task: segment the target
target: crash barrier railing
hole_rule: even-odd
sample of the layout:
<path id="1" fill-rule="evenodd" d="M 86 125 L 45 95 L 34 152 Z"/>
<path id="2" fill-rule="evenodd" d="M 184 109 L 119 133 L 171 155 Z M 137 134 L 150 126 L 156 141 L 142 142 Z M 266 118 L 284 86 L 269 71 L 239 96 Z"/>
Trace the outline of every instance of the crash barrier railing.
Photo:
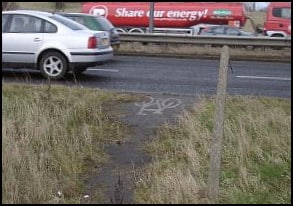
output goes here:
<path id="1" fill-rule="evenodd" d="M 155 27 L 157 28 L 153 28 L 153 33 L 160 34 L 176 34 L 189 36 L 193 36 L 193 29 L 187 28 L 188 29 L 174 28 L 159 28 Z M 149 29 L 148 28 L 146 29 L 147 33 L 149 33 Z"/>
<path id="2" fill-rule="evenodd" d="M 225 45 L 230 46 L 243 46 L 266 47 L 291 47 L 291 38 L 277 37 L 252 36 L 246 37 L 237 36 L 233 37 L 221 36 L 194 36 L 174 34 L 168 34 L 150 33 L 146 34 L 134 33 L 130 34 L 126 33 L 120 33 L 120 37 L 122 42 L 131 42 L 154 43 L 162 43 L 183 44 L 206 45 L 216 45 L 221 46 Z"/>

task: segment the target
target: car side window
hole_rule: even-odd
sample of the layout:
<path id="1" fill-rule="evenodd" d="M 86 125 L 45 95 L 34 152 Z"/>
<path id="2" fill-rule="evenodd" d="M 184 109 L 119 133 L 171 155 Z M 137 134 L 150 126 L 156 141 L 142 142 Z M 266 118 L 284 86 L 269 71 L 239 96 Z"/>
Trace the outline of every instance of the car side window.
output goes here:
<path id="1" fill-rule="evenodd" d="M 212 33 L 220 34 L 224 34 L 224 28 L 222 27 L 215 27 L 214 29 L 213 27 L 213 32 Z"/>
<path id="2" fill-rule="evenodd" d="M 72 30 L 82 30 L 86 29 L 86 27 L 73 21 L 72 20 L 62 16 L 58 15 L 53 15 L 49 17 L 69 28 Z"/>
<path id="3" fill-rule="evenodd" d="M 12 15 L 11 23 L 8 29 L 8 32 L 13 33 L 37 33 L 41 32 L 41 24 L 42 20 L 36 17 L 35 17 L 28 15 Z"/>
<path id="4" fill-rule="evenodd" d="M 226 33 L 229 35 L 238 35 L 241 33 L 237 30 L 232 28 L 227 28 Z"/>
<path id="5" fill-rule="evenodd" d="M 38 18 L 30 16 L 26 16 L 28 17 L 24 20 L 26 21 L 24 30 L 25 30 L 26 33 L 40 33 L 41 31 L 41 24 L 42 20 Z"/>
<path id="6" fill-rule="evenodd" d="M 13 15 L 12 18 L 11 23 L 8 29 L 8 32 L 13 33 L 24 33 L 25 29 L 24 28 L 25 22 L 23 16 L 24 15 Z"/>
<path id="7" fill-rule="evenodd" d="M 44 33 L 56 33 L 57 31 L 57 27 L 53 24 L 49 22 L 45 21 L 44 28 Z"/>
<path id="8" fill-rule="evenodd" d="M 285 18 L 291 19 L 291 8 L 273 8 L 272 13 L 274 17 Z"/>
<path id="9" fill-rule="evenodd" d="M 5 27 L 5 26 L 7 23 L 9 15 L 2 15 L 2 33 L 4 31 Z"/>

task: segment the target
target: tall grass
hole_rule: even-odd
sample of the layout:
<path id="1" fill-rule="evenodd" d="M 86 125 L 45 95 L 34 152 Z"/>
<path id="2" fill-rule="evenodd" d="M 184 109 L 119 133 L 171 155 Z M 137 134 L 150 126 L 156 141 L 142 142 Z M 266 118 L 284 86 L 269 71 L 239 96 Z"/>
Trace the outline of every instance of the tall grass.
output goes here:
<path id="1" fill-rule="evenodd" d="M 277 203 L 291 203 L 291 101 L 287 100 L 256 97 L 228 97 L 226 103 L 223 148 L 220 183 L 220 203 L 248 204 Z M 173 204 L 184 203 L 211 203 L 207 197 L 207 178 L 209 167 L 209 154 L 210 150 L 215 106 L 213 99 L 202 99 L 192 111 L 181 116 L 178 126 L 171 126 L 167 124 L 158 130 L 158 139 L 149 145 L 148 149 L 154 157 L 155 161 L 146 167 L 137 178 L 137 189 L 135 195 L 136 203 L 169 203 Z"/>
<path id="2" fill-rule="evenodd" d="M 266 19 L 266 12 L 264 11 L 258 11 L 256 12 L 247 12 L 247 16 L 251 17 L 251 18 L 253 21 L 254 22 L 255 26 L 260 25 L 263 27 Z M 253 23 L 249 20 L 247 20 L 243 28 L 244 31 L 253 32 L 251 33 L 255 32 Z"/>
<path id="3" fill-rule="evenodd" d="M 121 54 L 135 54 L 140 53 L 144 54 L 161 55 L 163 54 L 171 56 L 183 55 L 187 55 L 191 57 L 204 58 L 208 58 L 213 57 L 217 58 L 221 53 L 221 47 L 200 46 L 196 45 L 187 45 L 182 44 L 182 45 L 171 44 L 161 45 L 154 43 L 148 43 L 146 46 L 141 43 L 137 42 L 126 42 L 120 45 L 118 53 Z M 235 58 L 242 59 L 257 59 L 278 60 L 291 61 L 291 53 L 290 48 L 286 48 L 279 50 L 268 49 L 258 48 L 251 49 L 245 48 L 236 48 L 230 47 L 230 55 L 231 59 Z"/>
<path id="4" fill-rule="evenodd" d="M 2 182 L 2 203 L 52 203 L 57 193 L 61 192 L 58 202 L 65 203 L 79 203 L 83 190 L 82 176 L 90 166 L 100 167 L 107 162 L 107 157 L 100 144 L 116 139 L 121 139 L 127 132 L 126 127 L 116 120 L 117 112 L 111 112 L 111 105 L 117 101 L 130 101 L 132 97 L 125 95 L 91 89 L 57 86 L 27 85 L 8 85 L 2 83 Z"/>
<path id="5" fill-rule="evenodd" d="M 16 5 L 21 9 L 27 9 L 38 10 L 42 11 L 53 12 L 55 9 L 55 2 L 16 2 Z M 81 2 L 65 2 L 65 7 L 64 11 L 67 12 L 80 12 L 81 10 Z"/>

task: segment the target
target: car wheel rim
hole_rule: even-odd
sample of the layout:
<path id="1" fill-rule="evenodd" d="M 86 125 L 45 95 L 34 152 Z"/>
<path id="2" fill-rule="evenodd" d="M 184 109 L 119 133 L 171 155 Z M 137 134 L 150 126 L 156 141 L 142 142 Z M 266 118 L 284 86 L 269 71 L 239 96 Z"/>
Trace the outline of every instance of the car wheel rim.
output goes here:
<path id="1" fill-rule="evenodd" d="M 62 62 L 58 57 L 54 56 L 51 56 L 46 59 L 45 60 L 43 66 L 45 72 L 50 76 L 57 76 L 62 72 L 63 68 L 63 64 Z"/>

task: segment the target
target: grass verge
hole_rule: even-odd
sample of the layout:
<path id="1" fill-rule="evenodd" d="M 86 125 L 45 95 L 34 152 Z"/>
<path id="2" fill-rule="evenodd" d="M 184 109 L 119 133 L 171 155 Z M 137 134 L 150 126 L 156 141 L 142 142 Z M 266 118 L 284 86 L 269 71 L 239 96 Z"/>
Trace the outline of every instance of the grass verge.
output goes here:
<path id="1" fill-rule="evenodd" d="M 198 58 L 212 58 L 216 59 L 220 56 L 222 47 L 201 46 L 184 44 L 180 45 L 172 44 L 164 44 L 149 43 L 145 45 L 139 42 L 125 42 L 121 44 L 117 54 L 124 55 L 140 55 L 163 56 L 177 57 Z M 276 61 L 291 62 L 291 52 L 290 48 L 284 48 L 280 50 L 257 48 L 252 49 L 242 48 L 233 48 L 231 45 L 230 50 L 230 56 L 231 60 L 246 60 L 269 61 Z"/>
<path id="2" fill-rule="evenodd" d="M 129 132 L 126 127 L 116 120 L 120 111 L 113 111 L 111 107 L 120 102 L 126 102 L 134 100 L 133 96 L 102 91 L 95 89 L 89 89 L 77 87 L 30 85 L 2 83 L 2 203 L 40 203 L 80 203 L 83 189 L 82 175 L 92 166 L 99 167 L 107 162 L 107 156 L 101 147 L 103 143 L 109 143 L 123 138 Z M 63 194 L 56 199 L 58 191 Z M 101 198 L 101 194 L 96 194 L 96 198 Z M 102 201 L 97 199 L 97 203 Z"/>
<path id="3" fill-rule="evenodd" d="M 228 96 L 226 102 L 224 133 L 221 170 L 220 185 L 220 196 L 219 203 L 236 204 L 270 204 L 291 203 L 291 100 L 256 97 L 234 97 Z M 209 152 L 211 144 L 215 106 L 214 99 L 203 98 L 196 106 L 192 112 L 186 113 L 181 117 L 177 126 L 171 126 L 167 124 L 158 130 L 156 140 L 149 144 L 147 148 L 154 158 L 153 162 L 137 175 L 137 189 L 135 193 L 135 199 L 136 203 L 159 204 L 184 204 L 211 203 L 207 197 L 207 184 L 209 165 Z"/>
<path id="4" fill-rule="evenodd" d="M 16 5 L 21 9 L 30 9 L 44 11 L 49 12 L 53 12 L 55 9 L 55 2 L 16 2 Z M 64 11 L 67 12 L 81 12 L 81 2 L 65 2 L 65 7 Z"/>

